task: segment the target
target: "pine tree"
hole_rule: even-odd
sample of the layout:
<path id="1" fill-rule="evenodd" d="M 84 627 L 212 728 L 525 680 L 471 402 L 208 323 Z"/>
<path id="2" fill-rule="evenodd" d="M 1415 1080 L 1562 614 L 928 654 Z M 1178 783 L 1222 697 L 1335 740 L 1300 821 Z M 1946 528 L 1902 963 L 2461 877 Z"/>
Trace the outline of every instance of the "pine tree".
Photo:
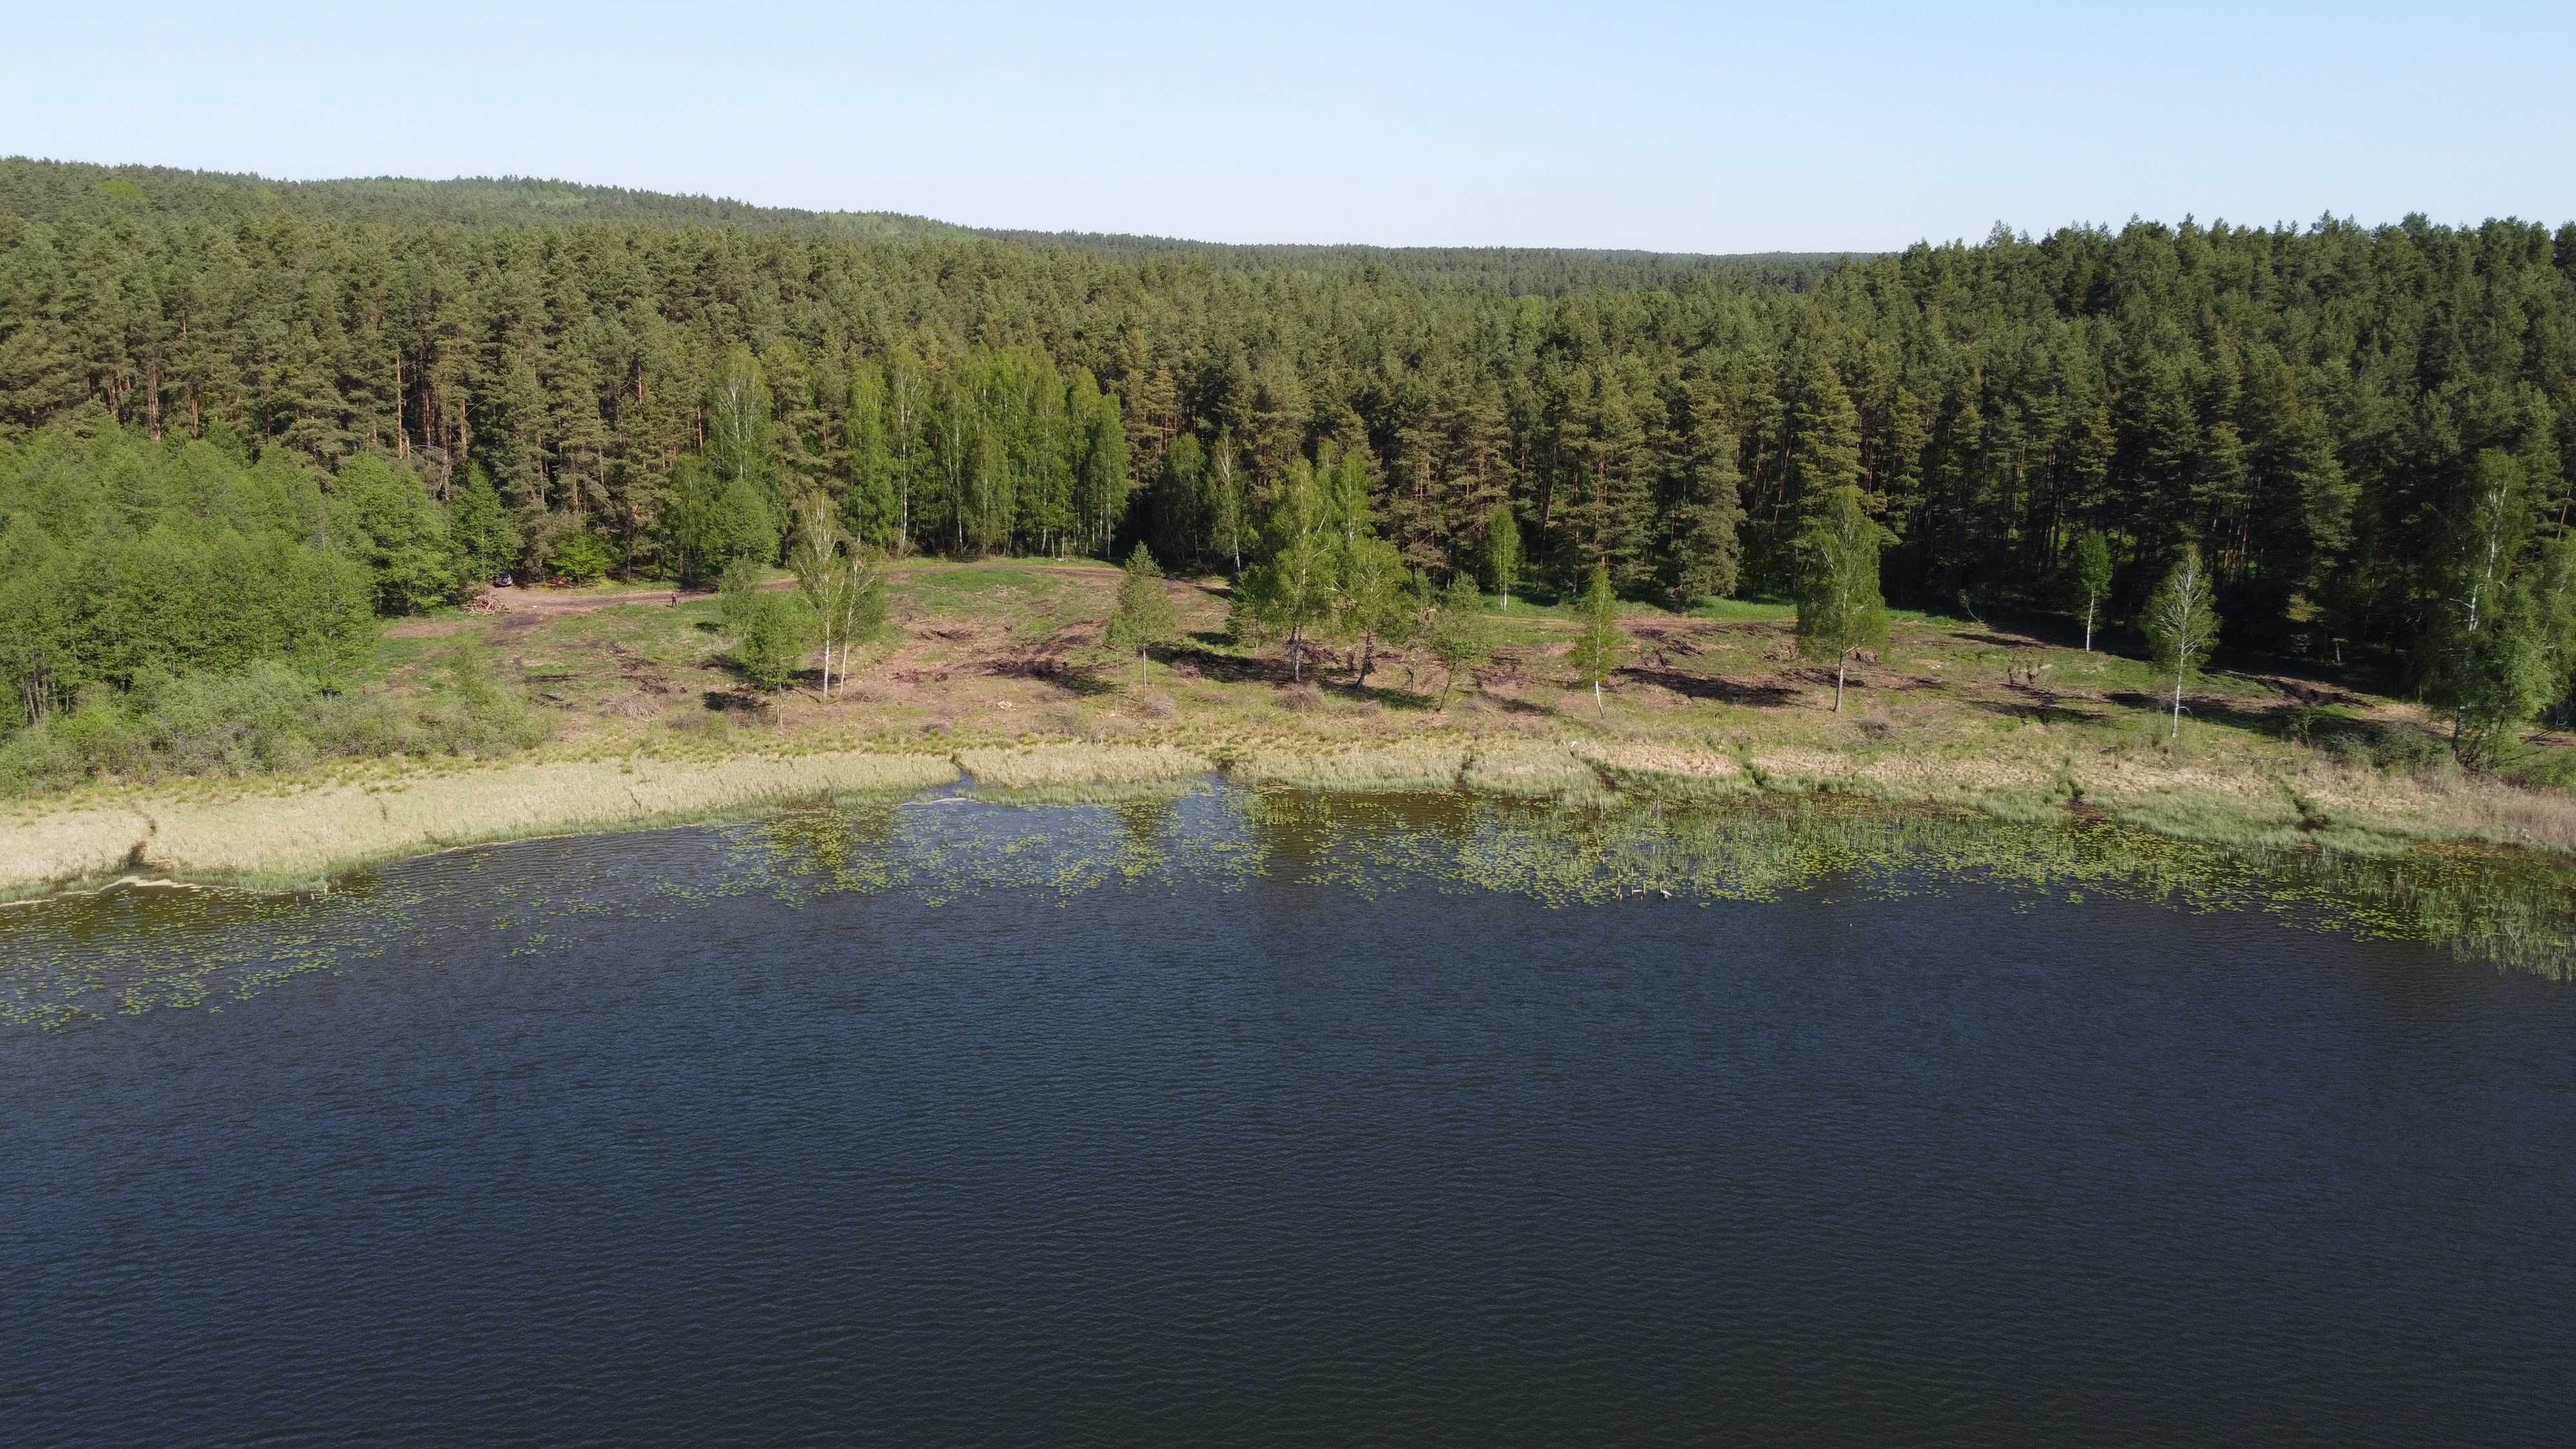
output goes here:
<path id="1" fill-rule="evenodd" d="M 844 410 L 846 491 L 842 509 L 843 522 L 860 539 L 883 548 L 899 544 L 903 529 L 897 455 L 889 420 L 887 372 L 875 362 L 864 360 L 851 369 Z"/>
<path id="2" fill-rule="evenodd" d="M 1740 477 L 1735 459 L 1735 440 L 1731 434 L 1713 429 L 1713 435 L 1694 438 L 1685 484 L 1674 522 L 1675 593 L 1685 606 L 1698 599 L 1728 597 L 1737 587 L 1740 562 Z"/>
<path id="3" fill-rule="evenodd" d="M 1164 588 L 1163 575 L 1146 545 L 1139 541 L 1123 569 L 1113 613 L 1104 633 L 1105 642 L 1116 651 L 1134 650 L 1140 663 L 1140 683 L 1150 683 L 1150 647 L 1172 641 L 1180 633 L 1179 611 Z"/>
<path id="4" fill-rule="evenodd" d="M 1151 488 L 1148 503 L 1152 540 L 1159 558 L 1177 568 L 1196 570 L 1208 549 L 1216 511 L 1209 497 L 1206 456 L 1195 436 L 1182 433 L 1163 450 L 1159 471 Z"/>
<path id="5" fill-rule="evenodd" d="M 1792 399 L 1789 420 L 1791 439 L 1787 455 L 1787 501 L 1790 508 L 1802 514 L 1827 505 L 1835 491 L 1846 486 L 1856 487 L 1861 477 L 1859 421 L 1857 411 L 1833 367 L 1819 355 L 1810 354 Z"/>

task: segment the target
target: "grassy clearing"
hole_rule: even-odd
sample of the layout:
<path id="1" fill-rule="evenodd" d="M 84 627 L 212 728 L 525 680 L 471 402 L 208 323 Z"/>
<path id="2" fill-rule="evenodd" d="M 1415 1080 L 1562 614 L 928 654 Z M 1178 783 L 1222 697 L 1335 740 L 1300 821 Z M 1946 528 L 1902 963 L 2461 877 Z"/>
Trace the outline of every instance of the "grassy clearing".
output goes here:
<path id="1" fill-rule="evenodd" d="M 1315 652 L 1293 688 L 1280 653 L 1231 641 L 1220 581 L 1169 581 L 1186 637 L 1157 656 L 1149 684 L 1097 642 L 1119 574 L 1106 566 L 999 560 L 981 564 L 905 563 L 892 572 L 896 628 L 862 653 L 845 692 L 825 701 L 813 679 L 774 697 L 744 691 L 708 597 L 591 595 L 577 607 L 427 621 L 436 632 L 385 640 L 368 670 L 387 699 L 438 699 L 448 652 L 479 641 L 503 686 L 538 705 L 554 739 L 499 763 L 472 760 L 481 738 L 424 732 L 408 765 L 250 753 L 217 795 L 295 798 L 343 786 L 369 796 L 389 778 L 453 777 L 455 827 L 359 819 L 291 865 L 433 847 L 469 832 L 540 833 L 700 808 L 699 798 L 615 802 L 602 782 L 568 786 L 564 801 L 517 781 L 525 768 L 634 762 L 746 781 L 744 759 L 836 756 L 957 761 L 991 791 L 1076 792 L 1168 786 L 1218 768 L 1248 786 L 1325 791 L 1450 791 L 1530 801 L 1840 799 L 1960 810 L 2008 821 L 2102 820 L 2197 843 L 2378 857 L 2433 846 L 2576 850 L 2576 747 L 2535 735 L 2505 777 L 2463 775 L 2420 710 L 2324 674 L 2258 667 L 2212 673 L 2190 684 L 2180 739 L 2167 739 L 2169 684 L 2142 661 L 1944 615 L 1900 614 L 1889 650 L 1855 669 L 1847 711 L 1831 712 L 1831 674 L 1796 660 L 1785 605 L 1723 600 L 1686 616 L 1633 605 L 1621 612 L 1633 648 L 1597 708 L 1562 658 L 1575 624 L 1564 607 L 1521 600 L 1495 618 L 1500 646 L 1490 664 L 1459 680 L 1406 649 L 1381 649 L 1365 689 L 1349 656 Z M 127 811 L 201 799 L 205 782 L 171 777 L 152 784 L 111 775 L 28 798 L 0 837 L 0 891 L 121 868 L 134 846 Z M 175 870 L 271 863 L 301 827 L 280 827 L 281 844 L 224 856 L 211 840 L 149 857 Z M 810 762 L 765 785 L 707 785 L 704 809 L 781 791 L 843 788 Z M 249 842 L 264 828 L 250 811 L 225 818 Z"/>

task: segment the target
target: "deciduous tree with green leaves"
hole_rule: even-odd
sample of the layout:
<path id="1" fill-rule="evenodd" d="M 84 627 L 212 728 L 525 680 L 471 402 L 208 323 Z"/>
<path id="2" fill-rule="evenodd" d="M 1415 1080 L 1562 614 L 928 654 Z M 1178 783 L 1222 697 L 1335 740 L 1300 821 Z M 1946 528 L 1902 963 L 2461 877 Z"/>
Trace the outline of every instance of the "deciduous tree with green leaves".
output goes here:
<path id="1" fill-rule="evenodd" d="M 1302 657 L 1306 636 L 1329 621 L 1338 586 L 1341 538 L 1311 465 L 1301 458 L 1291 460 L 1262 532 L 1260 556 L 1244 570 L 1235 590 L 1234 625 L 1245 638 L 1282 638 L 1288 647 L 1293 680 L 1302 680 Z"/>
<path id="2" fill-rule="evenodd" d="M 1473 581 L 1462 572 L 1437 594 L 1425 626 L 1426 643 L 1446 672 L 1439 704 L 1444 710 L 1460 678 L 1490 659 L 1494 645 L 1494 624 L 1483 609 L 1483 600 Z"/>
<path id="3" fill-rule="evenodd" d="M 1497 594 L 1502 612 L 1508 612 L 1511 592 L 1518 579 L 1522 561 L 1522 551 L 1519 530 L 1510 506 L 1506 503 L 1496 505 L 1489 514 L 1482 552 L 1482 565 L 1486 586 Z"/>
<path id="4" fill-rule="evenodd" d="M 468 577 L 484 585 L 517 567 L 522 546 L 521 531 L 485 472 L 478 467 L 468 470 L 466 481 L 454 491 L 446 531 Z"/>
<path id="5" fill-rule="evenodd" d="M 1397 546 L 1364 532 L 1344 541 L 1340 553 L 1332 622 L 1339 637 L 1358 640 L 1359 648 L 1355 687 L 1364 687 L 1374 664 L 1374 650 L 1380 642 L 1401 643 L 1412 633 L 1418 618 L 1408 587 L 1408 574 Z"/>
<path id="6" fill-rule="evenodd" d="M 2076 540 L 2068 578 L 2075 601 L 2081 605 L 2084 619 L 2084 651 L 2090 653 L 2097 610 L 2109 594 L 2113 572 L 2108 539 L 2101 531 L 2093 530 L 2084 533 Z"/>
<path id="7" fill-rule="evenodd" d="M 721 577 L 734 561 L 747 559 L 765 565 L 775 561 L 780 535 L 779 523 L 762 486 L 745 477 L 727 478 L 698 459 L 683 459 L 675 474 L 676 492 L 665 518 L 666 544 L 680 582 L 693 585 Z"/>
<path id="8" fill-rule="evenodd" d="M 836 677 L 845 677 L 851 651 L 881 628 L 886 610 L 882 574 L 872 547 L 842 530 L 836 507 L 827 495 L 809 494 L 797 504 L 796 538 L 788 553 L 788 566 L 797 578 L 798 595 L 807 609 L 822 656 L 822 692 L 827 699 L 834 694 Z"/>
<path id="9" fill-rule="evenodd" d="M 2189 675 L 2209 657 L 2219 637 L 2219 620 L 2214 607 L 2214 582 L 2197 546 L 2187 544 L 2137 619 L 2157 665 L 2174 676 L 2170 738 L 2178 738 L 2182 693 Z"/>
<path id="10" fill-rule="evenodd" d="M 1625 639 L 1618 625 L 1617 600 L 1605 565 L 1594 566 L 1581 605 L 1581 626 L 1568 658 L 1581 682 L 1591 689 L 1598 709 L 1605 709 L 1600 683 L 1619 667 L 1625 651 Z"/>
<path id="11" fill-rule="evenodd" d="M 2535 544 L 2527 469 L 2510 454 L 2491 449 L 2480 452 L 2448 511 L 2441 549 L 2428 572 L 2430 614 L 2418 655 L 2425 698 L 2452 711 L 2454 755 L 2469 765 L 2489 764 L 2510 733 L 2565 696 L 2576 645 L 2576 534 Z"/>
<path id="12" fill-rule="evenodd" d="M 734 641 L 733 656 L 747 681 L 762 690 L 777 690 L 792 678 L 814 636 L 813 611 L 800 595 L 766 589 L 763 568 L 746 558 L 738 558 L 728 565 L 719 584 L 719 619 Z"/>
<path id="13" fill-rule="evenodd" d="M 1799 568 L 1796 595 L 1796 640 L 1800 657 L 1820 662 L 1829 659 L 1836 664 L 1835 712 L 1841 712 L 1849 661 L 1858 650 L 1885 648 L 1890 624 L 1882 595 L 1879 570 L 1880 550 L 1889 539 L 1888 531 L 1868 514 L 1859 488 L 1845 484 L 1828 489 L 1815 503 L 1799 542 Z"/>

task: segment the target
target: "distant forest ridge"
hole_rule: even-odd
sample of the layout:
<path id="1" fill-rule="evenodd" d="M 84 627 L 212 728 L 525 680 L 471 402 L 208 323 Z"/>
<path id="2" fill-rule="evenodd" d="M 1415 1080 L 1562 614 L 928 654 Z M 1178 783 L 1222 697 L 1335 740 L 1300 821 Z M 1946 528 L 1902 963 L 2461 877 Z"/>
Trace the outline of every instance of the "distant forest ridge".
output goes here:
<path id="1" fill-rule="evenodd" d="M 1183 257 L 1224 267 L 1340 272 L 1376 266 L 1398 275 L 1548 294 L 1577 288 L 1657 286 L 1713 270 L 1746 274 L 1765 284 L 1800 287 L 1858 253 L 1675 253 L 1628 249 L 1496 247 L 1389 247 L 1355 244 L 1230 244 L 1145 235 L 968 227 L 902 213 L 767 207 L 730 199 L 514 176 L 430 180 L 389 176 L 301 181 L 153 166 L 109 166 L 10 157 L 0 161 L 0 189 L 10 213 L 28 219 L 97 221 L 135 210 L 170 219 L 281 214 L 348 222 L 394 225 L 440 222 L 466 226 L 573 224 L 737 228 L 876 241 L 985 240 L 1130 258 Z"/>

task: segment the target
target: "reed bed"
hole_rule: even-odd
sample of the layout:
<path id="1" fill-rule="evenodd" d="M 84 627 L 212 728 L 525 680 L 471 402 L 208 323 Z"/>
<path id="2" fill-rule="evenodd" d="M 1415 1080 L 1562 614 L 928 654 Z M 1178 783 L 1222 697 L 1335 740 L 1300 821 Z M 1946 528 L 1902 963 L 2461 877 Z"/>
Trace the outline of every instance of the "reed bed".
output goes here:
<path id="1" fill-rule="evenodd" d="M 1752 775 L 1735 758 L 1716 752 L 1630 741 L 1576 739 L 1566 749 L 1619 792 L 1657 798 L 1713 800 L 1741 796 L 1758 788 Z"/>
<path id="2" fill-rule="evenodd" d="M 1216 766 L 1205 756 L 1167 745 L 1064 743 L 1005 749 L 972 749 L 959 752 L 955 761 L 980 784 L 1016 791 L 1174 781 L 1210 774 Z"/>
<path id="3" fill-rule="evenodd" d="M 2029 825 L 2088 818 L 2205 845 L 2373 856 L 2466 845 L 2576 854 L 2576 801 L 2444 771 L 2408 774 L 2317 759 L 2302 765 L 2226 752 L 2099 741 L 2041 729 L 1863 741 L 1652 740 L 1576 729 L 1351 739 L 1295 735 L 1151 734 L 1113 743 L 944 739 L 953 755 L 927 753 L 913 738 L 728 733 L 703 740 L 612 739 L 516 764 L 341 765 L 297 777 L 98 788 L 0 812 L 0 900 L 130 875 L 301 885 L 348 867 L 464 843 L 672 822 L 841 795 L 917 791 L 973 774 L 985 798 L 1028 803 L 1112 803 L 1172 798 L 1218 768 L 1244 786 L 1346 793 L 1460 794 L 1536 804 L 1718 804 L 1749 799 L 1857 799 L 1888 807 L 1951 809 Z"/>
<path id="4" fill-rule="evenodd" d="M 1588 761 L 1562 746 L 1514 741 L 1478 747 L 1458 775 L 1458 786 L 1472 793 L 1518 799 L 1566 801 L 1605 799 L 1610 791 Z"/>
<path id="5" fill-rule="evenodd" d="M 110 877 L 134 865 L 151 829 L 148 819 L 132 810 L 107 807 L 28 816 L 0 816 L 0 900 L 40 894 L 84 881 Z"/>
<path id="6" fill-rule="evenodd" d="M 1229 763 L 1228 775 L 1238 782 L 1250 786 L 1355 792 L 1443 791 L 1455 788 L 1467 763 L 1467 749 L 1461 744 L 1424 742 L 1341 750 L 1318 748 L 1312 751 L 1278 748 L 1254 749 Z"/>

